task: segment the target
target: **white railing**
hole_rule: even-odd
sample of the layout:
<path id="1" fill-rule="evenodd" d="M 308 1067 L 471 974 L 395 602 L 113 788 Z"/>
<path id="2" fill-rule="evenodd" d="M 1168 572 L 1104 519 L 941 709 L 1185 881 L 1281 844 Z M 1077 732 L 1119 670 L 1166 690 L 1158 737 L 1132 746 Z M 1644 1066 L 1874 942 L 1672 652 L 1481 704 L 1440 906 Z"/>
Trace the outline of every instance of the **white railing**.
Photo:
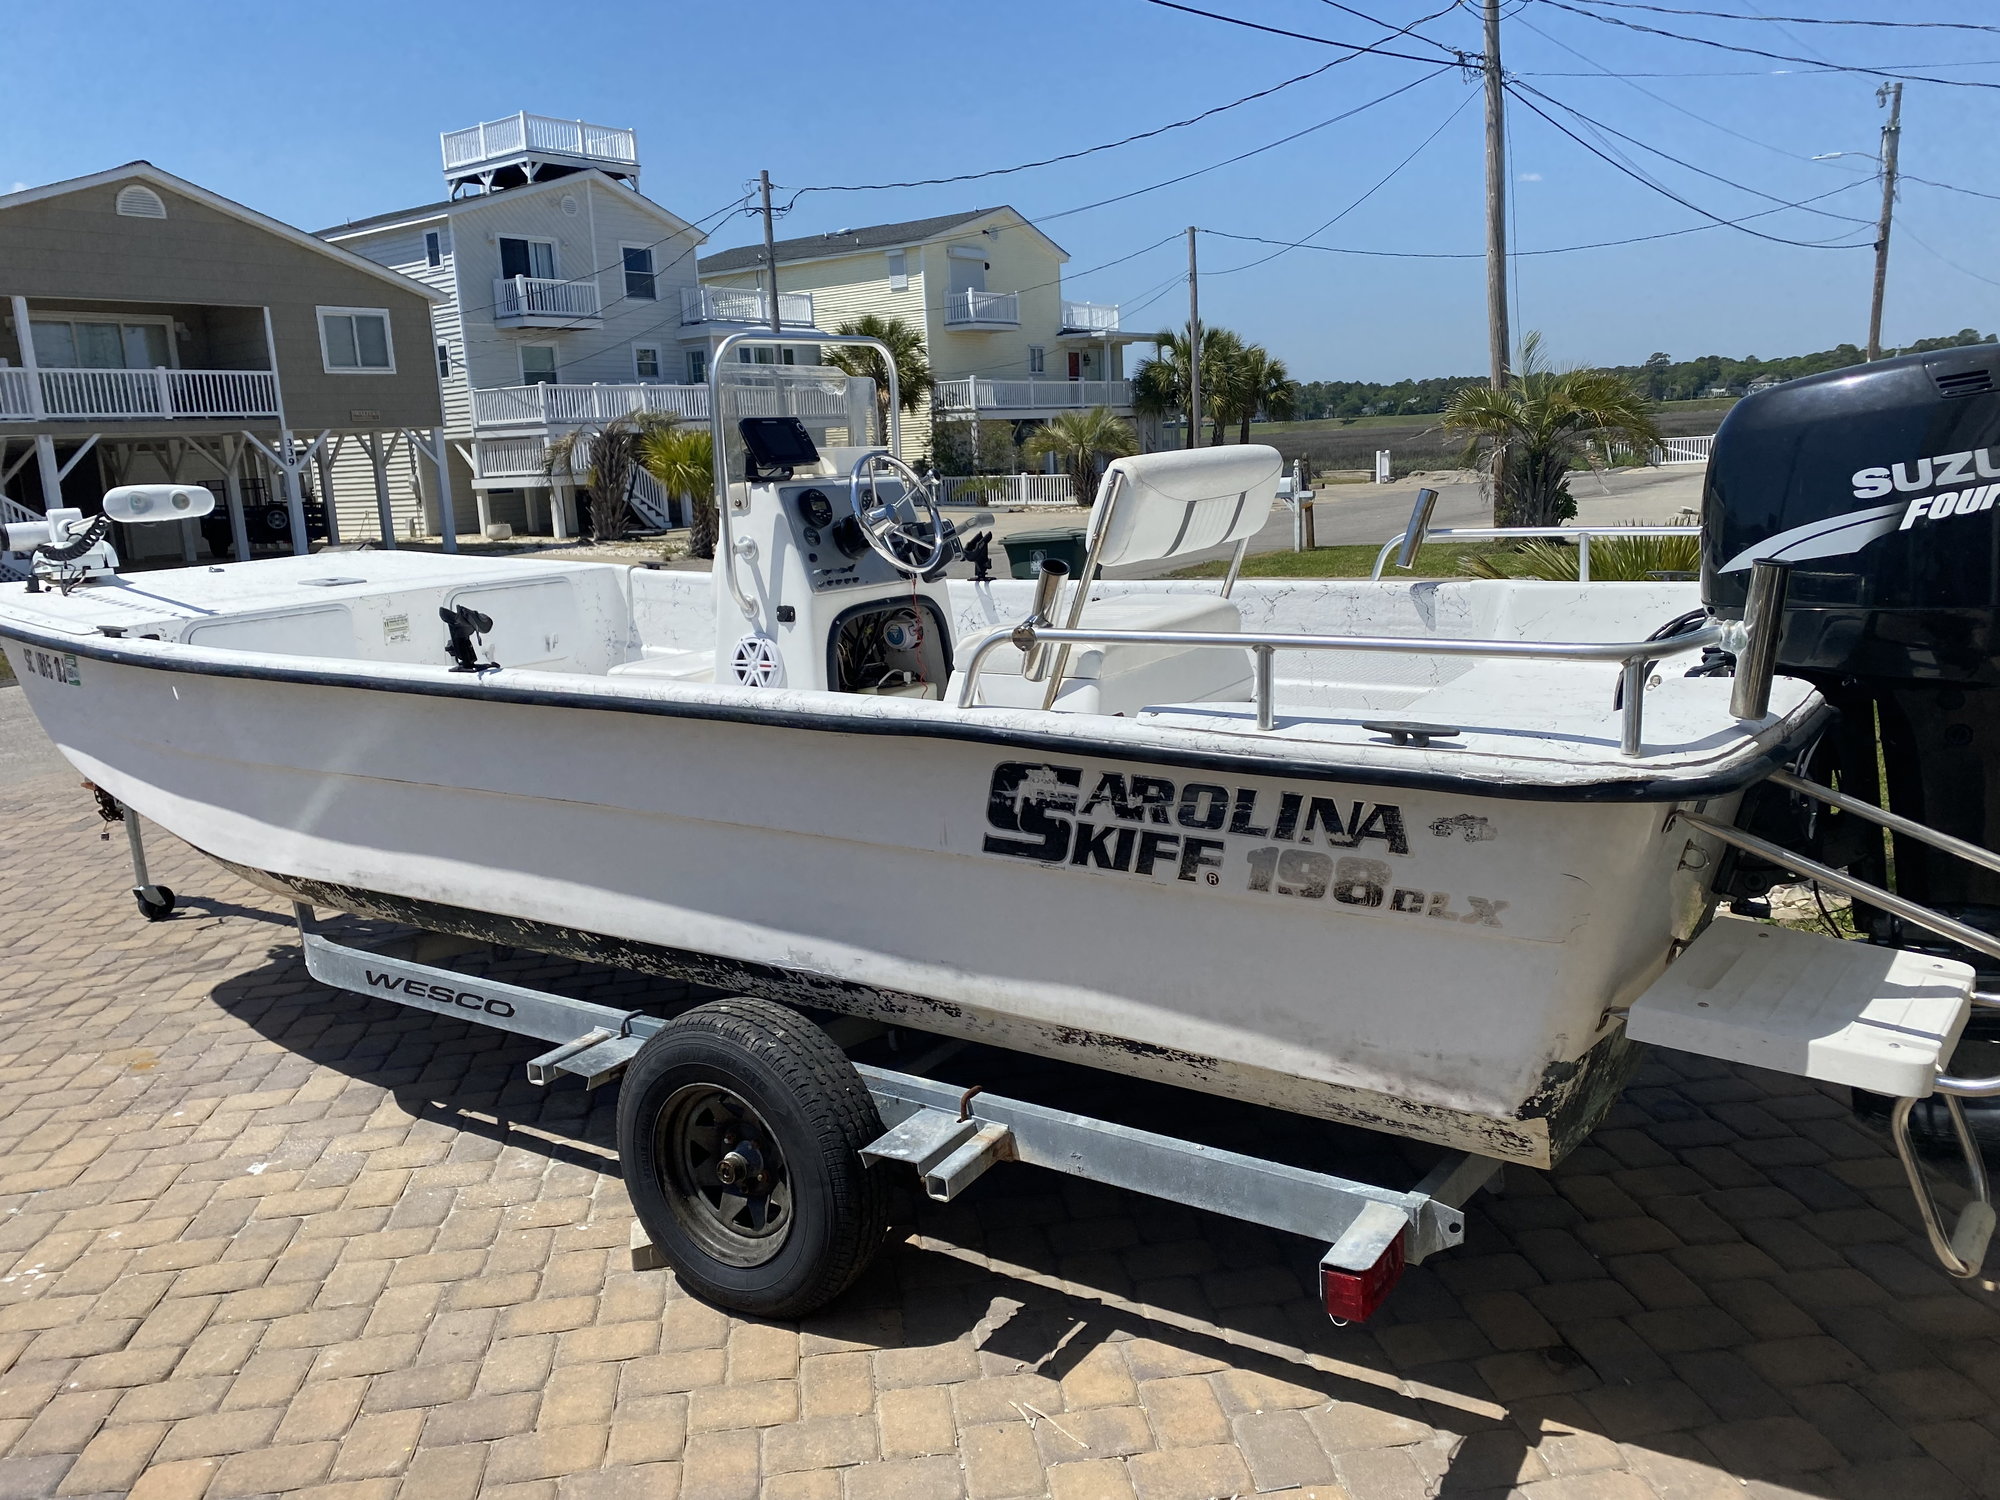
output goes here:
<path id="1" fill-rule="evenodd" d="M 475 472 L 478 478 L 534 478 L 544 475 L 544 456 L 547 444 L 541 436 L 525 437 L 481 438 L 474 442 Z"/>
<path id="2" fill-rule="evenodd" d="M 1668 437 L 1652 449 L 1651 462 L 1656 465 L 1679 464 L 1706 464 L 1712 453 L 1714 437 L 1710 436 Z"/>
<path id="3" fill-rule="evenodd" d="M 950 294 L 946 303 L 946 322 L 948 326 L 969 324 L 1011 326 L 1019 326 L 1019 293 L 995 293 L 969 289 Z"/>
<path id="4" fill-rule="evenodd" d="M 629 165 L 637 165 L 636 136 L 632 130 L 524 113 L 441 135 L 443 166 L 449 171 L 492 158 L 532 150 L 577 155 Z"/>
<path id="5" fill-rule="evenodd" d="M 594 280 L 576 281 L 517 276 L 494 280 L 494 312 L 496 320 L 525 317 L 597 318 L 600 310 L 598 288 Z"/>
<path id="6" fill-rule="evenodd" d="M 1094 332 L 1117 332 L 1120 327 L 1120 307 L 1116 304 L 1100 304 L 1064 300 L 1062 304 L 1062 327 L 1067 330 L 1086 330 Z"/>
<path id="7" fill-rule="evenodd" d="M 662 413 L 689 419 L 706 420 L 708 413 L 706 386 L 653 384 L 586 385 L 550 383 L 479 389 L 472 391 L 474 426 L 505 426 L 583 425 L 606 422 L 642 411 Z"/>
<path id="8" fill-rule="evenodd" d="M 157 418 L 216 419 L 271 417 L 278 415 L 276 375 L 268 371 L 145 370 L 62 368 L 29 371 L 16 367 L 0 370 L 0 419 L 97 420 Z"/>
<path id="9" fill-rule="evenodd" d="M 1048 507 L 1071 507 L 1077 504 L 1072 483 L 1068 475 L 1024 474 L 982 476 L 947 476 L 938 478 L 940 503 L 983 506 Z"/>
<path id="10" fill-rule="evenodd" d="M 682 288 L 681 295 L 681 324 L 687 325 L 715 322 L 727 322 L 758 326 L 769 326 L 769 295 L 762 290 L 724 287 Z M 780 325 L 810 328 L 814 325 L 813 297 L 810 293 L 778 293 Z"/>
<path id="11" fill-rule="evenodd" d="M 969 377 L 938 382 L 934 389 L 934 406 L 939 412 L 972 414 L 987 409 L 1032 410 L 1088 409 L 1099 406 L 1128 407 L 1131 400 L 1130 381 L 1048 380 L 999 380 Z"/>

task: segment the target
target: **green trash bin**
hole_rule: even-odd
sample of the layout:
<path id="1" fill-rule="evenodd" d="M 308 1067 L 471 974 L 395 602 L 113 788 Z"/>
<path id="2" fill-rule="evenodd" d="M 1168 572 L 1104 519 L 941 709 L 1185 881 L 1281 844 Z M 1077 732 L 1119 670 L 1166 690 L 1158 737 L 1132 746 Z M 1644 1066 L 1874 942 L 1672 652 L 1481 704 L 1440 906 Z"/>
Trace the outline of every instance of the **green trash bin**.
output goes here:
<path id="1" fill-rule="evenodd" d="M 1019 579 L 1035 579 L 1043 559 L 1056 559 L 1066 564 L 1072 576 L 1080 576 L 1086 562 L 1086 532 L 1081 529 L 1049 529 L 1015 533 L 1003 539 L 1012 577 Z"/>

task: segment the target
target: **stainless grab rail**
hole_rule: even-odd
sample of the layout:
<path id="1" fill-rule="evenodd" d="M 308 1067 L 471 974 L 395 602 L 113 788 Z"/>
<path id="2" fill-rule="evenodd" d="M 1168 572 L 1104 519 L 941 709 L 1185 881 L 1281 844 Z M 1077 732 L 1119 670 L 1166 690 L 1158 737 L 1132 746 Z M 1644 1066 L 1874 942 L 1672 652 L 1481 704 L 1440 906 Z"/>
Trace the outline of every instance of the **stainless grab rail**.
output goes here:
<path id="1" fill-rule="evenodd" d="M 1625 688 L 1622 699 L 1621 753 L 1632 758 L 1642 754 L 1644 663 L 1713 646 L 1741 649 L 1741 627 L 1717 621 L 1684 634 L 1657 641 L 1601 643 L 1531 642 L 1444 638 L 1245 634 L 1228 632 L 1044 629 L 1030 621 L 995 629 L 981 639 L 966 662 L 957 705 L 962 711 L 974 707 L 979 681 L 989 655 L 1006 644 L 1029 652 L 1044 644 L 1073 645 L 1148 644 L 1249 649 L 1255 660 L 1253 697 L 1260 731 L 1275 728 L 1271 655 L 1278 650 L 1383 652 L 1458 657 L 1614 662 L 1623 667 Z"/>
<path id="2" fill-rule="evenodd" d="M 1700 536 L 1699 526 L 1592 526 L 1452 528 L 1425 529 L 1420 543 L 1426 545 L 1452 539 L 1560 538 L 1577 539 L 1579 548 L 1579 582 L 1590 582 L 1590 538 L 1594 536 Z M 1407 526 L 1383 544 L 1370 575 L 1371 581 L 1380 581 L 1391 554 L 1404 543 L 1409 534 Z"/>

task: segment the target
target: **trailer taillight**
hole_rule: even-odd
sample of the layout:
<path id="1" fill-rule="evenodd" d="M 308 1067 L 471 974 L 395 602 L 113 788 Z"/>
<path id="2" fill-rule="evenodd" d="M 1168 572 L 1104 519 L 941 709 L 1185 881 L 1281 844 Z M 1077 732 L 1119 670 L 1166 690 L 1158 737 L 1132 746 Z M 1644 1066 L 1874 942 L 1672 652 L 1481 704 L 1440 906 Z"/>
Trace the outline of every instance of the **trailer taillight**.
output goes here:
<path id="1" fill-rule="evenodd" d="M 1398 1233 L 1387 1245 L 1373 1264 L 1364 1270 L 1356 1271 L 1345 1270 L 1322 1263 L 1321 1282 L 1324 1305 L 1329 1316 L 1344 1322 L 1363 1322 L 1376 1311 L 1399 1281 L 1405 1267 L 1404 1235 Z"/>

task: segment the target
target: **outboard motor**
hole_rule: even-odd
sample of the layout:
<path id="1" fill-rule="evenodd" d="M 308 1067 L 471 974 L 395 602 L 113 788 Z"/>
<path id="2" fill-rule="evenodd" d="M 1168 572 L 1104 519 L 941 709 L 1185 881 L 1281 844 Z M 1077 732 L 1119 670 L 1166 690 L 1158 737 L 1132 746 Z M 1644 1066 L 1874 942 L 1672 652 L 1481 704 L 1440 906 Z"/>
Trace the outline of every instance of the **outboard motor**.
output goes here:
<path id="1" fill-rule="evenodd" d="M 2000 849 L 2000 446 L 2000 347 L 1984 345 L 1900 357 L 1791 381 L 1737 403 L 1717 434 L 1704 492 L 1703 599 L 1722 617 L 1740 617 L 1753 559 L 1791 563 L 1777 670 L 1812 681 L 1841 712 L 1840 727 L 1815 757 L 1816 778 L 1836 777 L 1847 792 L 1987 849 Z M 2000 876 L 1909 838 L 1894 839 L 1894 890 L 1984 931 L 2000 932 Z M 1812 831 L 1822 858 L 1876 884 L 1890 884 L 1882 835 L 1871 826 L 1835 813 Z M 1942 952 L 1975 963 L 1984 990 L 1997 987 L 1993 963 L 1871 908 L 1856 906 L 1856 922 L 1878 941 Z"/>

